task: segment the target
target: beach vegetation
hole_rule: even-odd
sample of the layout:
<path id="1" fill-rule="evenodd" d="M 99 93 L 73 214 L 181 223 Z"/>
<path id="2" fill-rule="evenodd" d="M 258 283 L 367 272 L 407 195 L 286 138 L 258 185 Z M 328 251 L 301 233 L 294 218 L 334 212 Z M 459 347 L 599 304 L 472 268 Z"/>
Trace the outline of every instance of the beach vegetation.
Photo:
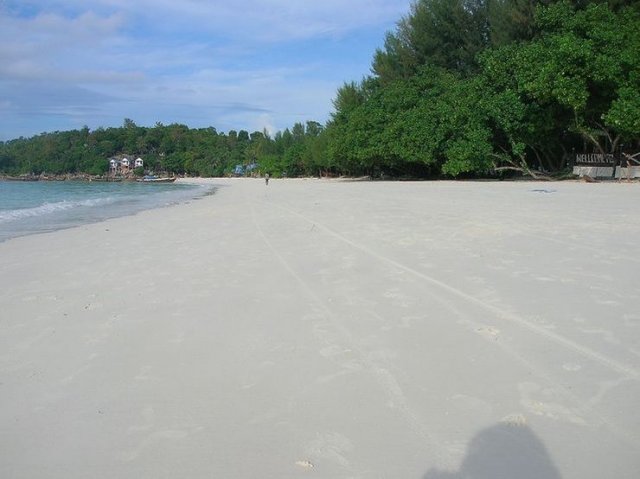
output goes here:
<path id="1" fill-rule="evenodd" d="M 629 0 L 416 0 L 408 13 L 385 38 L 383 45 L 372 54 L 371 73 L 360 80 L 347 81 L 335 93 L 332 115 L 324 125 L 316 121 L 299 122 L 274 134 L 264 131 L 231 130 L 224 134 L 213 127 L 192 129 L 186 125 L 157 123 L 152 127 L 140 126 L 127 117 L 119 128 L 83 129 L 42 134 L 0 143 L 0 174 L 77 173 L 105 174 L 109 157 L 126 153 L 142 157 L 148 170 L 198 176 L 233 175 L 237 165 L 258 165 L 244 170 L 249 174 L 269 173 L 274 176 L 329 175 L 368 175 L 374 177 L 501 177 L 514 174 L 541 177 L 566 173 L 573 152 L 619 153 L 623 147 L 636 153 L 640 146 L 640 1 Z"/>
<path id="2" fill-rule="evenodd" d="M 347 83 L 338 90 L 334 104 L 336 110 L 326 128 L 330 138 L 328 150 L 333 163 L 348 171 L 377 175 L 409 173 L 419 167 L 438 176 L 501 175 L 510 172 L 538 177 L 567 170 L 572 150 L 618 153 L 624 143 L 630 149 L 640 149 L 640 82 L 639 2 L 630 1 L 420 0 L 413 4 L 410 14 L 399 21 L 395 32 L 388 33 L 383 47 L 374 53 L 372 75 L 357 83 Z"/>

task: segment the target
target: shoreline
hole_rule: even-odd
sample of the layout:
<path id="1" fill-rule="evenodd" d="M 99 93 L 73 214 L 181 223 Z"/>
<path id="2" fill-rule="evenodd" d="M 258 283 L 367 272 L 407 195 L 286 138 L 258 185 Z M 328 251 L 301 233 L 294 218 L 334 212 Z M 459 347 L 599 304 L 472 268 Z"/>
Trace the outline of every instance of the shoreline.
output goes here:
<path id="1" fill-rule="evenodd" d="M 199 197 L 214 194 L 216 187 L 214 182 L 177 181 L 178 188 L 173 191 L 169 188 L 159 187 L 155 184 L 146 184 L 138 187 L 139 182 L 116 183 L 125 185 L 122 190 L 119 186 L 107 187 L 105 182 L 96 183 L 96 189 L 85 190 L 88 194 L 84 195 L 74 192 L 82 185 L 89 182 L 70 180 L 68 190 L 62 190 L 56 186 L 47 187 L 40 192 L 40 188 L 26 187 L 27 183 L 18 182 L 25 185 L 26 190 L 11 188 L 11 181 L 3 193 L 15 196 L 22 192 L 26 199 L 35 194 L 33 204 L 16 209 L 0 209 L 0 243 L 13 238 L 77 227 L 86 224 L 95 223 L 122 216 L 131 216 L 148 209 L 165 208 L 172 205 L 191 201 Z M 185 186 L 193 187 L 192 192 L 182 191 Z M 122 202 L 131 201 L 124 209 Z M 143 191 L 148 191 L 150 194 L 139 195 Z M 199 191 L 197 187 L 208 189 Z"/>
<path id="2" fill-rule="evenodd" d="M 635 403 L 640 391 L 640 323 L 635 244 L 640 231 L 635 208 L 639 191 L 606 184 L 515 182 L 352 182 L 312 179 L 229 179 L 213 179 L 219 190 L 196 201 L 44 234 L 25 236 L 0 243 L 0 425 L 0 476 L 68 478 L 243 477 L 401 477 L 430 479 L 490 471 L 495 476 L 582 479 L 586 477 L 633 477 L 640 464 L 640 428 Z"/>

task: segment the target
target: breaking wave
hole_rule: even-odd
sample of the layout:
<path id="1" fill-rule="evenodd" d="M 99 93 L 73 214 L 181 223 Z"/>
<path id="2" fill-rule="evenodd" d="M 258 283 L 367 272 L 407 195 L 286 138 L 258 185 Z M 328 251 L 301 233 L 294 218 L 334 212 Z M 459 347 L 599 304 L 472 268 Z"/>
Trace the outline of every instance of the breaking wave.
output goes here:
<path id="1" fill-rule="evenodd" d="M 88 208 L 97 207 L 101 207 L 112 204 L 123 200 L 123 198 L 109 197 L 104 198 L 98 198 L 73 201 L 63 200 L 63 201 L 47 203 L 34 207 L 10 210 L 0 211 L 0 223 L 8 222 L 22 219 L 39 217 L 83 207 Z"/>

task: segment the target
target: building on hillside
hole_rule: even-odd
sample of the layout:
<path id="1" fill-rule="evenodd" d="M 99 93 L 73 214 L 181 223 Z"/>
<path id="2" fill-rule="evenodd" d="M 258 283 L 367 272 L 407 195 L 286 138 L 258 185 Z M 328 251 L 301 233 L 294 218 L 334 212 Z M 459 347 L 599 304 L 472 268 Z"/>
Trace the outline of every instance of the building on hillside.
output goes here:
<path id="1" fill-rule="evenodd" d="M 143 159 L 139 157 L 134 160 L 130 160 L 124 155 L 120 155 L 109 158 L 109 173 L 111 176 L 122 175 L 126 175 L 132 171 L 135 168 L 143 167 L 144 163 Z"/>
<path id="2" fill-rule="evenodd" d="M 249 175 L 253 176 L 253 172 L 257 169 L 259 165 L 257 163 L 253 162 L 247 165 L 239 164 L 235 166 L 234 172 L 234 176 L 245 176 Z"/>

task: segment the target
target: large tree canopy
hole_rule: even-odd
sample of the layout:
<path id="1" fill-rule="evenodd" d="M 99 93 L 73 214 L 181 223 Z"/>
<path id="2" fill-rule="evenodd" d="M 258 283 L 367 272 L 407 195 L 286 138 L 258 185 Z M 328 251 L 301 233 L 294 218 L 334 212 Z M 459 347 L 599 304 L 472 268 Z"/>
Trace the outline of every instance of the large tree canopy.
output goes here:
<path id="1" fill-rule="evenodd" d="M 398 171 L 417 163 L 455 177 L 464 173 L 483 174 L 489 170 L 516 169 L 534 174 L 534 170 L 557 171 L 566 167 L 568 151 L 587 142 L 597 151 L 615 151 L 622 141 L 635 145 L 640 137 L 640 82 L 640 19 L 637 1 L 579 1 L 489 0 L 461 1 L 421 0 L 414 4 L 410 14 L 399 22 L 396 32 L 387 34 L 385 48 L 376 52 L 372 67 L 373 77 L 362 82 L 360 89 L 354 84 L 349 85 L 350 95 L 359 100 L 346 110 L 337 102 L 332 128 L 336 129 L 332 153 L 351 168 L 355 166 L 365 169 L 391 167 Z"/>
<path id="2" fill-rule="evenodd" d="M 193 129 L 177 124 L 143 128 L 126 118 L 121 128 L 49 133 L 0 144 L 0 173 L 105 172 L 109 156 L 121 153 L 144 155 L 147 168 L 205 176 L 231 174 L 237 165 L 258 163 L 260 169 L 273 175 L 351 174 L 431 176 L 492 175 L 505 170 L 517 170 L 533 175 L 564 170 L 571 150 L 614 152 L 622 146 L 636 152 L 640 145 L 640 0 L 417 0 L 373 56 L 370 76 L 343 84 L 335 94 L 333 115 L 325 126 L 316 122 L 298 123 L 271 137 L 266 131 L 250 133 L 244 130 L 219 133 L 213 128 Z"/>
<path id="3" fill-rule="evenodd" d="M 600 151 L 615 151 L 620 140 L 633 141 L 640 137 L 639 121 L 640 61 L 640 36 L 638 32 L 640 13 L 637 9 L 627 8 L 616 13 L 604 4 L 592 4 L 577 12 L 567 3 L 562 2 L 540 10 L 536 21 L 542 34 L 533 41 L 486 52 L 482 59 L 484 74 L 497 91 L 511 90 L 517 92 L 522 101 L 552 113 L 545 119 L 556 124 L 556 129 L 578 134 Z"/>

